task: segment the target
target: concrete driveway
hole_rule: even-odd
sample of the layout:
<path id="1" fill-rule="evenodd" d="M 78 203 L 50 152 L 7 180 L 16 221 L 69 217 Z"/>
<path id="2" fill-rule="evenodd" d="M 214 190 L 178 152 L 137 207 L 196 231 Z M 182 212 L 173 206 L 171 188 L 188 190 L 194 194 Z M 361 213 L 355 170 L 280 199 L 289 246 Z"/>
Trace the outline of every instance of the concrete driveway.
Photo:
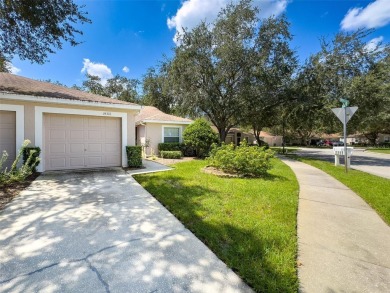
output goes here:
<path id="1" fill-rule="evenodd" d="M 374 175 L 390 179 L 390 155 L 370 152 L 362 149 L 354 149 L 351 161 L 351 167 L 354 169 L 373 174 Z M 303 148 L 296 152 L 298 155 L 316 158 L 332 162 L 334 162 L 334 155 L 332 149 Z M 343 158 L 339 161 L 343 164 Z"/>
<path id="2" fill-rule="evenodd" d="M 174 292 L 251 292 L 250 288 L 172 215 L 130 176 L 120 169 L 96 172 L 48 173 L 40 176 L 35 182 L 0 213 L 0 292 Z"/>

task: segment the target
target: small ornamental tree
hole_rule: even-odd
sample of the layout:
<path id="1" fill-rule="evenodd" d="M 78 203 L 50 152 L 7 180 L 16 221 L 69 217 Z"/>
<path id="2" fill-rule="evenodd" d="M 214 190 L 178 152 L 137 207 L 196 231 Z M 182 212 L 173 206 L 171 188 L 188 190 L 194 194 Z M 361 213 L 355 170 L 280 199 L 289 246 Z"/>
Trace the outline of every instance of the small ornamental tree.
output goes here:
<path id="1" fill-rule="evenodd" d="M 217 133 L 213 131 L 213 130 L 209 124 L 206 120 L 201 118 L 202 119 L 198 119 L 184 130 L 183 136 L 184 144 L 191 147 L 195 149 L 197 157 L 203 157 L 207 155 L 210 150 L 213 143 L 217 143 L 219 141 Z"/>

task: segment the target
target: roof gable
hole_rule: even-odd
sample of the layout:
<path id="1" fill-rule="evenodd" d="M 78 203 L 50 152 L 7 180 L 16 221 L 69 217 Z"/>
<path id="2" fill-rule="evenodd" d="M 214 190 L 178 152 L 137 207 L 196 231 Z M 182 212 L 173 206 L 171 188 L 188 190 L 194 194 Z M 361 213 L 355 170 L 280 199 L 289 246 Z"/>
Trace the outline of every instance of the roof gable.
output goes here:
<path id="1" fill-rule="evenodd" d="M 136 123 L 149 122 L 165 122 L 170 123 L 168 122 L 180 123 L 180 122 L 188 124 L 188 123 L 192 123 L 193 121 L 189 119 L 164 113 L 155 107 L 151 106 L 143 106 L 136 118 Z"/>

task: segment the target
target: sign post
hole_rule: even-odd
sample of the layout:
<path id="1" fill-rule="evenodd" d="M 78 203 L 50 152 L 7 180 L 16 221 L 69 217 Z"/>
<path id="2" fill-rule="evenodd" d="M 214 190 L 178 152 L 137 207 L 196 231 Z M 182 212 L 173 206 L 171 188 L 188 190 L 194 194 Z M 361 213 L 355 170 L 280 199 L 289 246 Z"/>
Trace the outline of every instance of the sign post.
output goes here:
<path id="1" fill-rule="evenodd" d="M 344 155 L 345 169 L 347 173 L 348 171 L 348 166 L 347 162 L 348 158 L 347 149 L 347 124 L 354 114 L 357 111 L 358 107 L 348 107 L 350 102 L 346 99 L 339 99 L 342 103 L 342 108 L 333 108 L 332 111 L 339 119 L 343 124 L 343 128 L 344 146 Z"/>

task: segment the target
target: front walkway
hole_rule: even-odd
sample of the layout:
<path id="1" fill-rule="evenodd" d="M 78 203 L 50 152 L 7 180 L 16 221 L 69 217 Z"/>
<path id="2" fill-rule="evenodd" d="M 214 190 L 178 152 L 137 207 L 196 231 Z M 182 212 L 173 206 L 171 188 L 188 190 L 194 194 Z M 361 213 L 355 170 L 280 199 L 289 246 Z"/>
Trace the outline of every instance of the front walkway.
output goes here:
<path id="1" fill-rule="evenodd" d="M 300 187 L 298 215 L 298 273 L 302 292 L 328 293 L 333 292 L 390 292 L 390 227 L 358 196 L 348 188 L 332 177 L 318 169 L 303 163 L 288 159 L 282 159 L 296 174 Z"/>
<path id="2" fill-rule="evenodd" d="M 104 171 L 56 172 L 43 174 L 0 212 L 0 292 L 176 292 L 253 292 L 246 284 L 128 174 L 118 168 Z M 147 168 L 137 171 L 161 171 L 168 168 L 159 164 L 146 162 Z"/>

